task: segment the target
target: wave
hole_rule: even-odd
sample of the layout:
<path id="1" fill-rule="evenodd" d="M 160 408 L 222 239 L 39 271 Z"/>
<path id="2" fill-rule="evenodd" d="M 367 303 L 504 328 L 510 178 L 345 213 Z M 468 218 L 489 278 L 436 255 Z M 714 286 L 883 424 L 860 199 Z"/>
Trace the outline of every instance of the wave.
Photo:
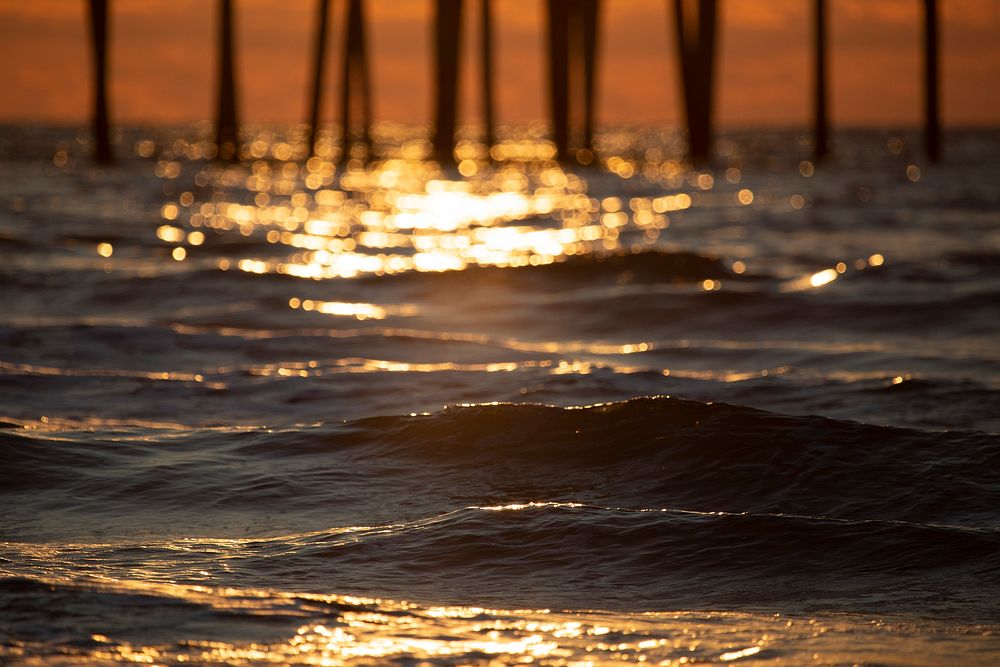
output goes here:
<path id="1" fill-rule="evenodd" d="M 884 612 L 920 605 L 942 611 L 954 605 L 985 618 L 1000 611 L 1000 531 L 882 521 L 851 521 L 811 516 L 710 513 L 665 509 L 640 511 L 562 503 L 527 503 L 503 506 L 471 507 L 415 521 L 260 539 L 187 539 L 164 542 L 32 547 L 0 544 L 0 555 L 27 576 L 84 576 L 220 586 L 262 587 L 275 582 L 285 591 L 338 591 L 457 603 L 636 610 L 713 608 L 756 609 L 772 606 L 848 609 L 862 599 L 866 609 Z"/>
<path id="2" fill-rule="evenodd" d="M 991 516 L 999 477 L 989 469 L 1000 463 L 1000 438 L 978 433 L 935 434 L 831 420 L 820 417 L 791 417 L 735 406 L 666 398 L 647 398 L 581 409 L 566 409 L 526 405 L 488 405 L 451 408 L 438 415 L 370 420 L 357 424 L 378 434 L 379 451 L 444 463 L 459 461 L 486 470 L 519 466 L 523 480 L 535 466 L 550 466 L 563 471 L 599 471 L 602 478 L 598 490 L 628 500 L 627 488 L 637 498 L 682 499 L 686 505 L 738 511 L 775 511 L 923 520 L 938 516 L 943 522 L 956 515 Z"/>
<path id="3" fill-rule="evenodd" d="M 359 664 L 423 661 L 438 664 L 490 664 L 498 662 L 621 662 L 625 660 L 658 664 L 689 662 L 717 663 L 750 658 L 756 662 L 809 663 L 818 655 L 844 662 L 912 663 L 915 655 L 928 664 L 986 664 L 997 651 L 996 625 L 931 621 L 923 618 L 890 616 L 873 620 L 871 614 L 803 615 L 741 612 L 729 610 L 651 613 L 493 609 L 467 606 L 429 606 L 393 600 L 339 595 L 295 595 L 268 589 L 212 588 L 129 581 L 67 581 L 48 578 L 0 578 L 0 601 L 7 613 L 0 654 L 15 661 L 128 663 L 151 656 L 163 664 L 277 662 L 284 664 L 313 664 L 323 660 Z"/>
<path id="4" fill-rule="evenodd" d="M 507 287 L 530 287 L 534 289 L 552 289 L 559 290 L 577 287 L 581 284 L 618 284 L 693 283 L 709 279 L 714 280 L 731 279 L 739 277 L 729 268 L 729 263 L 718 257 L 683 250 L 669 251 L 647 249 L 639 252 L 596 254 L 571 256 L 563 260 L 545 264 L 510 268 L 491 266 L 471 266 L 461 271 L 432 272 L 367 278 L 368 281 L 386 282 L 395 281 L 423 281 L 438 284 L 458 281 L 463 285 L 480 287 L 493 283 Z"/>
<path id="5" fill-rule="evenodd" d="M 956 337 L 980 336 L 988 347 L 1000 297 L 995 285 L 985 282 L 974 289 L 928 288 L 928 281 L 871 294 L 875 271 L 840 278 L 821 290 L 785 291 L 786 283 L 764 276 L 733 275 L 720 260 L 693 254 L 650 252 L 606 257 L 576 258 L 544 266 L 507 269 L 484 267 L 444 273 L 417 273 L 349 281 L 304 281 L 286 276 L 166 266 L 153 278 L 129 274 L 97 279 L 84 298 L 64 301 L 47 295 L 80 282 L 68 273 L 40 277 L 17 271 L 17 291 L 24 314 L 10 324 L 35 321 L 76 323 L 115 322 L 269 332 L 278 336 L 294 331 L 342 330 L 360 324 L 354 317 L 289 309 L 289 303 L 308 301 L 382 302 L 388 305 L 382 323 L 397 328 L 456 331 L 559 340 L 578 338 L 725 338 L 738 322 L 739 330 L 754 338 L 849 340 L 870 339 L 873 335 L 913 341 L 909 333 L 922 327 L 929 311 L 948 321 L 948 327 L 925 338 L 945 345 Z M 393 303 L 421 303 L 403 316 L 392 313 Z M 202 286 L 192 305 L 186 285 L 194 281 Z M 38 295 L 45 293 L 47 306 L 40 312 Z M 166 295 L 149 305 L 150 293 Z M 723 288 L 703 289 L 704 280 Z M 909 284 L 904 275 L 893 284 Z M 256 296 L 247 300 L 248 289 Z"/>
<path id="6" fill-rule="evenodd" d="M 434 414 L 369 418 L 349 422 L 270 429 L 203 429 L 109 432 L 0 432 L 0 482 L 5 494 L 37 492 L 39 497 L 25 506 L 8 510 L 29 518 L 32 504 L 64 497 L 87 499 L 81 506 L 122 515 L 122 505 L 140 510 L 148 500 L 203 521 L 222 509 L 328 511 L 342 518 L 395 515 L 382 504 L 387 498 L 420 515 L 459 505 L 539 500 L 592 502 L 627 507 L 667 506 L 712 511 L 800 514 L 854 520 L 891 520 L 987 527 L 1000 526 L 1000 437 L 976 432 L 934 433 L 804 416 L 789 416 L 729 405 L 660 397 L 576 409 L 524 404 L 459 405 Z M 79 501 L 62 502 L 63 508 L 77 506 Z"/>

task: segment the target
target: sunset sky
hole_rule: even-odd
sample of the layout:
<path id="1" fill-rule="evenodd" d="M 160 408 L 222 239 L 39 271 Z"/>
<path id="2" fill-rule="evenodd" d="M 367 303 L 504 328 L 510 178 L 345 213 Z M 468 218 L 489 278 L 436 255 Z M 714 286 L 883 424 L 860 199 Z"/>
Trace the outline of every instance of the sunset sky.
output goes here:
<path id="1" fill-rule="evenodd" d="M 211 117 L 213 95 L 215 2 L 204 0 L 112 0 L 111 97 L 113 123 L 182 122 Z M 829 0 L 832 121 L 841 126 L 906 126 L 920 123 L 921 3 L 917 0 Z M 808 121 L 810 92 L 810 0 L 723 0 L 717 111 L 723 126 L 804 125 Z M 89 116 L 89 54 L 86 41 L 85 0 L 0 0 L 0 58 L 5 63 L 0 122 L 83 123 Z M 676 123 L 680 115 L 668 0 L 606 0 L 603 4 L 598 117 L 600 123 Z M 247 122 L 296 121 L 304 119 L 314 2 L 310 0 L 236 0 L 240 101 L 243 118 Z M 1000 124 L 1000 0 L 942 0 L 942 115 L 949 126 Z M 368 0 L 376 118 L 424 123 L 430 117 L 430 16 L 433 0 Z M 543 0 L 495 0 L 498 117 L 501 122 L 522 122 L 545 117 Z M 467 101 L 461 112 L 465 119 L 477 118 L 474 20 L 479 3 L 470 1 L 465 47 L 470 58 L 462 74 Z M 329 83 L 335 84 L 345 1 L 334 0 Z M 326 103 L 326 119 L 333 118 L 332 93 Z"/>

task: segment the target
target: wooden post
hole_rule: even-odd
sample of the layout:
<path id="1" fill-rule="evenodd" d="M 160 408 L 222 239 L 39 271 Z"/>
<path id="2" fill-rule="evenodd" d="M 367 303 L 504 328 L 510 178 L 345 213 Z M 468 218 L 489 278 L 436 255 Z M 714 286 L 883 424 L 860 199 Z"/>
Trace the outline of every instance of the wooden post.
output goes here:
<path id="1" fill-rule="evenodd" d="M 373 120 L 370 62 L 368 56 L 366 21 L 364 10 L 364 3 L 360 0 L 351 0 L 357 3 L 356 19 L 355 23 L 356 41 L 355 50 L 360 81 L 363 125 L 362 130 L 362 142 L 370 153 L 372 143 L 371 136 L 371 127 Z"/>
<path id="2" fill-rule="evenodd" d="M 814 160 L 818 162 L 822 161 L 828 153 L 827 79 L 826 42 L 826 0 L 815 0 L 814 7 L 814 82 Z"/>
<path id="3" fill-rule="evenodd" d="M 582 15 L 582 42 L 584 72 L 583 77 L 583 102 L 584 128 L 583 147 L 586 151 L 593 152 L 594 116 L 596 57 L 598 46 L 598 31 L 600 4 L 599 0 L 580 0 L 578 10 Z"/>
<path id="4" fill-rule="evenodd" d="M 218 77 L 216 128 L 217 159 L 225 161 L 238 161 L 239 154 L 238 126 L 236 108 L 236 94 L 232 0 L 219 0 L 218 29 L 219 42 L 218 61 L 219 68 Z"/>
<path id="5" fill-rule="evenodd" d="M 924 0 L 924 56 L 925 130 L 925 148 L 928 158 L 932 163 L 941 160 L 941 136 L 939 110 L 939 62 L 938 39 L 938 11 L 937 0 Z"/>
<path id="6" fill-rule="evenodd" d="M 310 154 L 315 155 L 320 119 L 320 113 L 325 65 L 330 0 L 317 0 L 317 19 L 314 45 L 313 78 L 312 83 L 311 96 L 309 101 L 308 140 L 310 148 Z"/>
<path id="7" fill-rule="evenodd" d="M 454 162 L 455 135 L 457 122 L 458 85 L 461 30 L 462 0 L 437 0 L 436 6 L 434 40 L 435 46 L 435 85 L 436 89 L 435 104 L 435 132 L 433 142 L 434 157 L 437 161 L 450 163 Z"/>
<path id="8" fill-rule="evenodd" d="M 483 140 L 488 152 L 495 143 L 493 85 L 493 56 L 492 33 L 492 15 L 491 0 L 482 0 L 481 9 L 481 33 L 480 38 L 481 58 L 482 97 L 484 132 Z"/>
<path id="9" fill-rule="evenodd" d="M 688 29 L 686 25 L 686 14 L 683 0 L 674 0 L 675 46 L 680 73 L 681 95 L 685 126 L 688 132 L 689 140 L 689 158 L 691 154 L 690 141 L 695 114 L 692 108 L 693 98 L 692 91 L 695 75 L 692 70 L 692 65 L 694 58 L 689 44 Z"/>
<path id="10" fill-rule="evenodd" d="M 717 0 L 697 0 L 694 14 L 690 18 L 684 7 L 685 0 L 674 0 L 678 58 L 680 62 L 682 92 L 688 135 L 689 157 L 694 165 L 703 166 L 710 162 L 712 142 L 712 116 L 717 26 Z"/>
<path id="11" fill-rule="evenodd" d="M 568 96 L 569 88 L 569 4 L 570 0 L 548 0 L 548 32 L 550 107 L 551 130 L 556 149 L 556 158 L 563 161 L 568 154 L 569 134 L 568 122 L 569 118 Z"/>
<path id="12" fill-rule="evenodd" d="M 583 123 L 582 149 L 575 152 L 578 159 L 588 164 L 592 158 L 596 60 L 600 0 L 549 0 L 549 73 L 552 133 L 557 152 L 557 158 L 562 161 L 568 158 L 575 128 L 575 109 L 582 109 Z"/>
<path id="13" fill-rule="evenodd" d="M 352 141 L 351 132 L 351 115 L 352 89 L 357 88 L 361 96 L 362 126 L 361 142 L 370 150 L 371 146 L 370 133 L 370 125 L 372 117 L 371 90 L 366 46 L 364 8 L 362 0 L 349 0 L 345 25 L 342 89 L 341 102 L 342 142 L 341 161 L 347 161 Z"/>
<path id="14" fill-rule="evenodd" d="M 351 80 L 353 73 L 353 47 L 352 30 L 354 23 L 352 15 L 355 11 L 354 0 L 348 0 L 344 28 L 340 106 L 341 134 L 341 152 L 339 158 L 340 162 L 346 162 L 351 144 L 351 91 L 352 87 Z"/>
<path id="15" fill-rule="evenodd" d="M 90 0 L 89 4 L 90 10 L 89 14 L 93 63 L 94 85 L 93 109 L 94 159 L 101 164 L 111 164 L 113 157 L 111 153 L 108 108 L 107 76 L 108 28 L 108 0 Z"/>
<path id="16" fill-rule="evenodd" d="M 699 0 L 698 25 L 698 60 L 697 95 L 695 109 L 699 122 L 692 141 L 692 157 L 696 164 L 706 165 L 710 162 L 712 149 L 714 80 L 716 53 L 717 19 L 717 0 Z"/>

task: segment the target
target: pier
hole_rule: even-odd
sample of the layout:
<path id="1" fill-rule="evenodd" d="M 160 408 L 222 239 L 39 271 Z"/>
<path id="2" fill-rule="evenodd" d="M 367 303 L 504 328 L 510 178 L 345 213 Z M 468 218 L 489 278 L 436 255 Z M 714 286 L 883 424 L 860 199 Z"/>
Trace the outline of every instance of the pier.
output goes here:
<path id="1" fill-rule="evenodd" d="M 550 137 L 558 160 L 587 164 L 594 160 L 595 107 L 602 3 L 598 0 L 545 0 L 545 43 L 546 91 Z M 372 90 L 365 0 L 316 0 L 310 85 L 305 118 L 311 155 L 316 153 L 318 132 L 323 124 L 322 104 L 332 9 L 342 6 L 339 113 L 340 161 L 372 157 Z M 680 85 L 680 100 L 689 162 L 696 168 L 711 167 L 720 29 L 720 0 L 666 0 Z M 433 70 L 432 157 L 442 163 L 454 163 L 459 117 L 459 81 L 463 63 L 463 16 L 473 0 L 434 0 L 431 39 Z M 216 160 L 237 161 L 240 156 L 235 30 L 239 1 L 217 0 L 217 60 L 215 124 Z M 94 161 L 105 165 L 113 160 L 110 136 L 108 58 L 113 0 L 88 0 L 93 88 Z M 912 0 L 920 6 L 922 21 L 924 151 L 931 163 L 941 159 L 939 8 L 937 0 Z M 830 43 L 828 16 L 832 2 L 825 0 L 802 0 L 812 3 L 812 126 L 814 159 L 820 163 L 830 152 L 828 48 Z M 495 113 L 494 12 L 490 0 L 479 0 L 478 74 L 481 86 L 483 141 L 488 150 L 495 142 Z"/>

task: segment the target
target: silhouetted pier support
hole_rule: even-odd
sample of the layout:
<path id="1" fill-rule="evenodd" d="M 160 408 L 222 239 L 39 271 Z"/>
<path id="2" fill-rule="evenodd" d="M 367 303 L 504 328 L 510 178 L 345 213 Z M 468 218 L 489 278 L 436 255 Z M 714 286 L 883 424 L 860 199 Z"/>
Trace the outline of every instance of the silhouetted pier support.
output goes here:
<path id="1" fill-rule="evenodd" d="M 594 118 L 593 113 L 594 89 L 599 1 L 595 0 L 548 0 L 548 33 L 550 104 L 551 131 L 556 150 L 557 159 L 565 160 L 569 154 L 570 144 L 570 123 L 571 71 L 576 70 L 582 84 L 583 144 L 587 151 L 592 151 Z"/>
<path id="2" fill-rule="evenodd" d="M 371 150 L 370 128 L 372 116 L 370 74 L 368 65 L 364 8 L 363 0 L 349 0 L 345 27 L 341 106 L 342 136 L 342 148 L 340 160 L 345 161 L 349 158 L 353 141 L 352 130 L 352 102 L 356 101 L 354 94 L 360 95 L 362 129 L 358 141 L 365 146 L 366 156 L 370 156 Z"/>
<path id="3" fill-rule="evenodd" d="M 317 7 L 316 30 L 314 39 L 312 88 L 309 102 L 308 139 L 311 155 L 315 155 L 318 135 L 326 56 L 326 49 L 328 29 L 330 0 L 317 0 Z"/>
<path id="4" fill-rule="evenodd" d="M 561 160 L 567 158 L 569 139 L 569 0 L 548 0 L 548 45 L 549 55 L 550 117 L 552 137 L 555 144 L 557 158 Z"/>
<path id="5" fill-rule="evenodd" d="M 814 78 L 814 160 L 818 162 L 824 159 L 829 152 L 828 137 L 827 65 L 826 50 L 826 0 L 815 0 L 814 5 Z"/>
<path id="6" fill-rule="evenodd" d="M 463 0 L 437 0 L 436 4 L 434 38 L 435 50 L 435 132 L 433 140 L 433 157 L 440 162 L 454 162 L 455 134 L 457 123 L 459 60 L 461 37 Z"/>
<path id="7" fill-rule="evenodd" d="M 711 160 L 713 95 L 717 37 L 717 0 L 674 0 L 676 39 L 681 72 L 682 93 L 688 136 L 689 158 L 695 166 L 705 166 Z"/>
<path id="8" fill-rule="evenodd" d="M 480 42 L 482 94 L 483 132 L 483 140 L 488 150 L 495 144 L 495 127 L 493 89 L 494 82 L 493 63 L 492 9 L 490 0 L 482 0 L 480 19 Z"/>
<path id="9" fill-rule="evenodd" d="M 236 107 L 236 91 L 234 49 L 234 38 L 232 0 L 219 0 L 218 25 L 218 80 L 216 126 L 217 159 L 230 162 L 239 160 L 239 150 L 238 125 Z"/>
<path id="10" fill-rule="evenodd" d="M 584 99 L 583 112 L 584 116 L 583 133 L 583 148 L 590 153 L 592 158 L 593 148 L 595 84 L 596 74 L 596 55 L 598 47 L 598 24 L 600 4 L 598 0 L 579 0 L 577 4 L 578 17 L 582 23 L 582 41 L 578 41 L 578 47 L 583 53 L 583 93 Z"/>
<path id="11" fill-rule="evenodd" d="M 107 164 L 112 162 L 110 142 L 107 84 L 108 22 L 108 0 L 89 0 L 89 14 L 93 55 L 94 90 L 93 109 L 94 158 L 98 163 Z"/>
<path id="12" fill-rule="evenodd" d="M 937 0 L 924 0 L 924 81 L 925 131 L 925 148 L 928 158 L 932 163 L 941 160 L 941 135 L 939 109 L 939 98 L 938 7 Z"/>

